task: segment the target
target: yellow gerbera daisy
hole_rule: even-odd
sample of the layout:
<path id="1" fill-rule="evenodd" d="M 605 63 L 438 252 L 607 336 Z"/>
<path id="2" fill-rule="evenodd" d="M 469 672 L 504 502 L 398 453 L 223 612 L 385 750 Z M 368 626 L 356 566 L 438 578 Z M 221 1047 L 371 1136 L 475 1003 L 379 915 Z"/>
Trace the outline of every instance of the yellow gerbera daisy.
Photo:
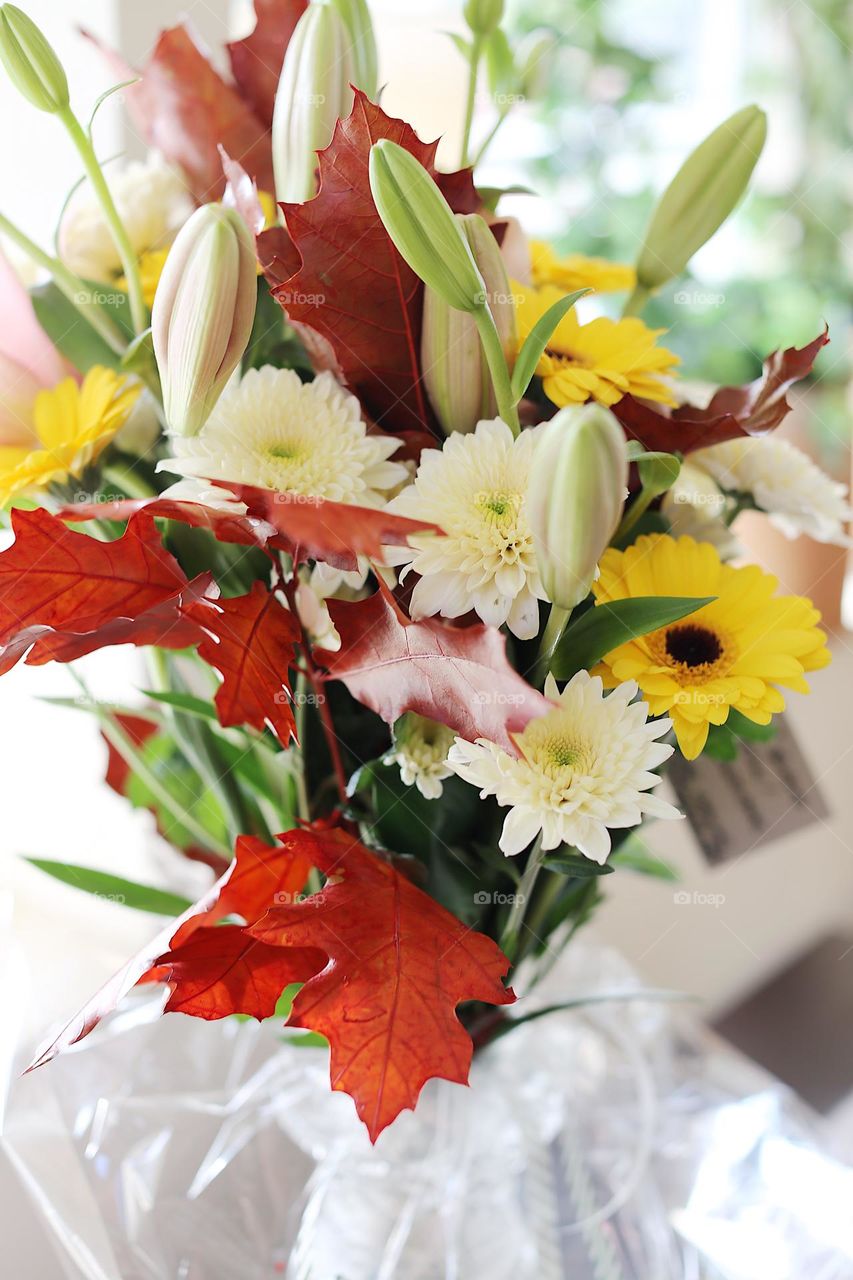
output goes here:
<path id="1" fill-rule="evenodd" d="M 97 456 L 112 439 L 126 420 L 141 390 L 139 385 L 107 368 L 96 366 L 87 373 L 81 386 L 72 378 L 67 378 L 51 389 L 43 390 L 36 396 L 33 412 L 32 445 L 0 446 L 0 505 L 29 490 L 41 488 L 70 474 L 76 475 Z"/>
<path id="2" fill-rule="evenodd" d="M 826 666 L 831 660 L 824 633 L 816 627 L 821 615 L 807 598 L 775 595 L 779 580 L 755 566 L 736 568 L 723 564 L 715 547 L 686 536 L 644 535 L 623 552 L 610 548 L 600 562 L 600 578 L 592 585 L 597 603 L 647 596 L 717 597 L 714 602 L 680 621 L 617 647 L 596 668 L 608 688 L 635 679 L 654 715 L 670 714 L 681 751 L 688 760 L 697 757 L 705 746 L 710 724 L 724 724 L 732 707 L 757 724 L 768 724 L 773 714 L 784 710 L 785 702 L 777 684 L 801 693 L 810 691 L 803 673 Z"/>
<path id="3" fill-rule="evenodd" d="M 560 321 L 538 363 L 536 372 L 542 379 L 545 393 L 555 405 L 578 404 L 593 399 L 609 407 L 628 394 L 672 405 L 676 403 L 665 377 L 679 361 L 674 353 L 655 345 L 656 338 L 665 331 L 648 329 L 637 317 L 618 320 L 602 317 L 582 325 L 572 308 Z M 537 290 L 514 285 L 520 345 L 540 318 L 565 292 L 551 285 Z"/>
<path id="4" fill-rule="evenodd" d="M 615 263 L 603 258 L 574 254 L 559 258 L 550 245 L 544 242 L 535 240 L 530 242 L 532 281 L 538 287 L 552 285 L 567 293 L 586 288 L 599 292 L 612 292 L 632 289 L 636 283 L 636 271 L 632 265 Z"/>

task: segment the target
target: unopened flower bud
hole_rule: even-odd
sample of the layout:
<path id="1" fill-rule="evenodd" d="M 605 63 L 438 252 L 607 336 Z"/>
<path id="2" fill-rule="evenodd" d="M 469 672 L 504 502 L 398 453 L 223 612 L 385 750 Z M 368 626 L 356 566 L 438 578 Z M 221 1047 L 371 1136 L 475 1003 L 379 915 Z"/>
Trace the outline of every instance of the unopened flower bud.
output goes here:
<path id="1" fill-rule="evenodd" d="M 3 4 L 0 8 L 0 59 L 14 85 L 31 104 L 42 111 L 54 114 L 69 107 L 69 88 L 64 70 L 54 50 L 35 23 L 23 12 L 12 4 Z"/>
<path id="2" fill-rule="evenodd" d="M 498 413 L 493 383 L 483 351 L 476 323 L 470 314 L 452 307 L 428 286 L 425 292 L 421 349 L 423 376 L 431 404 L 445 433 L 474 431 L 478 421 L 492 419 Z M 487 301 L 508 360 L 514 355 L 516 343 L 515 309 L 502 253 L 491 230 L 479 215 L 456 215 L 485 284 Z"/>
<path id="3" fill-rule="evenodd" d="M 329 4 L 311 3 L 299 19 L 286 51 L 276 95 L 272 128 L 272 150 L 276 195 L 279 202 L 305 202 L 316 194 L 317 152 L 329 145 L 337 121 L 350 113 L 353 101 L 351 84 L 355 76 L 351 36 L 338 8 Z"/>
<path id="4" fill-rule="evenodd" d="M 161 380 L 166 421 L 172 435 L 193 436 L 200 431 L 247 347 L 253 323 L 257 296 L 256 261 L 251 235 L 237 211 L 210 203 L 198 209 L 180 231 L 170 251 L 154 300 L 152 319 L 153 342 Z"/>
<path id="5" fill-rule="evenodd" d="M 353 83 L 371 99 L 376 97 L 378 81 L 378 58 L 374 31 L 370 13 L 366 0 L 331 0 L 346 25 L 349 36 L 354 68 Z"/>
<path id="6" fill-rule="evenodd" d="M 369 166 L 370 187 L 376 207 L 384 226 L 399 252 L 414 272 L 450 306 L 462 311 L 473 312 L 483 310 L 487 290 L 468 243 L 444 197 L 428 172 L 407 150 L 384 138 L 371 147 Z"/>
<path id="7" fill-rule="evenodd" d="M 534 452 L 526 503 L 542 584 L 552 604 L 570 611 L 586 597 L 596 573 L 598 562 L 619 525 L 627 492 L 628 454 L 624 433 L 615 416 L 607 409 L 596 404 L 565 407 L 548 423 Z"/>
<path id="8" fill-rule="evenodd" d="M 466 23 L 476 36 L 487 37 L 497 28 L 503 16 L 504 8 L 504 0 L 467 0 L 463 10 Z"/>
<path id="9" fill-rule="evenodd" d="M 765 141 L 767 125 L 765 113 L 755 105 L 740 110 L 720 125 L 691 153 L 659 200 L 648 228 L 637 264 L 637 284 L 646 291 L 655 289 L 682 272 L 690 259 L 712 236 L 734 209 L 744 193 Z"/>

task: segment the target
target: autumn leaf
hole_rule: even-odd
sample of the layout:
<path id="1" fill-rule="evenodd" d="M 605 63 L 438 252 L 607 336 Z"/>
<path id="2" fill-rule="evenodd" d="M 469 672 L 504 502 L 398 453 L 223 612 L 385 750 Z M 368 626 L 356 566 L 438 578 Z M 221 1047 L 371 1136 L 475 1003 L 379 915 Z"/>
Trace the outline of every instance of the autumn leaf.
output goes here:
<path id="1" fill-rule="evenodd" d="M 298 20 L 307 7 L 307 0 L 254 0 L 256 24 L 251 34 L 245 38 L 227 45 L 232 73 L 241 95 L 251 108 L 256 116 L 267 128 L 271 128 L 276 91 L 286 50 Z"/>
<path id="2" fill-rule="evenodd" d="M 294 642 L 299 638 L 300 628 L 296 619 L 261 582 L 256 581 L 248 595 L 189 607 L 188 614 L 204 628 L 205 635 L 198 648 L 199 655 L 223 677 L 215 698 L 218 719 L 224 727 L 247 724 L 262 732 L 269 724 L 284 747 L 296 735 L 288 670 L 294 659 Z"/>
<path id="3" fill-rule="evenodd" d="M 514 1002 L 515 996 L 502 982 L 510 963 L 493 940 L 469 929 L 394 868 L 341 829 L 323 831 L 298 829 L 280 837 L 286 848 L 303 853 L 328 879 L 322 891 L 298 902 L 274 906 L 248 933 L 263 943 L 282 948 L 318 949 L 328 957 L 328 965 L 307 980 L 296 996 L 287 1025 L 322 1033 L 331 1044 L 331 1088 L 350 1093 L 373 1142 L 403 1109 L 414 1108 L 425 1081 L 436 1077 L 467 1084 L 473 1043 L 455 1013 L 460 1002 L 476 1000 L 502 1006 Z"/>
<path id="4" fill-rule="evenodd" d="M 785 395 L 791 386 L 808 375 L 821 348 L 829 342 L 828 329 L 802 349 L 792 348 L 772 353 L 765 361 L 762 376 L 747 386 L 720 388 L 705 408 L 684 404 L 671 411 L 663 411 L 630 396 L 625 396 L 612 407 L 630 439 L 636 439 L 649 451 L 678 451 L 684 454 L 738 437 L 765 434 L 778 426 L 792 409 Z"/>
<path id="5" fill-rule="evenodd" d="M 327 605 L 342 642 L 339 652 L 316 651 L 315 656 L 328 669 L 329 677 L 341 680 L 352 695 L 390 724 L 409 710 L 447 725 L 469 742 L 483 737 L 517 755 L 511 734 L 521 732 L 530 719 L 547 711 L 551 704 L 512 668 L 506 656 L 504 638 L 498 629 L 479 624 L 466 627 L 449 626 L 433 618 L 415 623 L 408 619 L 388 592 L 382 589 L 367 599 L 354 602 L 330 600 Z"/>
<path id="6" fill-rule="evenodd" d="M 213 484 L 228 490 L 246 504 L 250 517 L 274 528 L 279 536 L 276 545 L 287 550 L 299 560 L 312 559 L 322 560 L 342 569 L 355 569 L 358 555 L 383 562 L 382 545 L 405 545 L 410 535 L 423 532 L 441 533 L 436 525 L 399 516 L 380 509 L 369 508 L 291 493 L 281 493 L 242 484 L 215 480 Z"/>
<path id="7" fill-rule="evenodd" d="M 266 191 L 274 190 L 270 139 L 267 124 L 255 115 L 250 105 L 213 68 L 183 25 L 163 31 L 145 67 L 138 73 L 117 54 L 89 35 L 105 56 L 119 81 L 139 80 L 122 92 L 135 127 L 145 141 L 183 172 L 193 196 L 200 204 L 221 197 L 225 184 L 218 149 L 221 144 Z"/>
<path id="8" fill-rule="evenodd" d="M 135 643 L 180 648 L 200 637 L 196 626 L 182 614 L 187 597 L 197 599 L 214 588 L 208 575 L 190 584 L 175 560 L 163 547 L 150 514 L 139 512 L 131 519 L 122 537 L 109 543 L 67 529 L 63 521 L 42 509 L 12 511 L 13 545 L 0 554 L 0 673 L 8 670 L 25 654 L 30 665 L 52 660 L 69 661 L 106 644 Z"/>
<path id="9" fill-rule="evenodd" d="M 72 523 L 81 523 L 91 519 L 124 522 L 143 511 L 152 517 L 174 520 L 193 527 L 207 530 L 220 542 L 263 548 L 276 532 L 272 525 L 253 518 L 213 508 L 197 502 L 161 497 L 134 499 L 119 499 L 108 502 L 71 504 L 60 508 L 56 513 L 60 519 Z"/>
<path id="10" fill-rule="evenodd" d="M 138 751 L 157 733 L 157 722 L 135 714 L 119 713 L 114 717 L 121 730 Z M 102 734 L 108 749 L 108 760 L 105 781 L 110 788 L 123 797 L 127 794 L 126 788 L 132 772 L 129 765 L 106 736 Z"/>
<path id="11" fill-rule="evenodd" d="M 391 118 L 357 90 L 353 110 L 348 119 L 338 122 L 330 145 L 319 153 L 319 193 L 305 204 L 282 204 L 288 233 L 302 265 L 287 281 L 270 277 L 273 292 L 295 326 L 313 331 L 331 347 L 342 374 L 372 420 L 386 431 L 429 427 L 433 421 L 421 380 L 419 358 L 423 285 L 398 253 L 379 218 L 370 192 L 368 166 L 371 145 L 387 137 L 413 154 L 431 172 L 458 210 L 469 210 L 479 202 L 469 172 L 440 176 L 434 167 L 437 143 L 423 144 L 408 124 Z"/>
<path id="12" fill-rule="evenodd" d="M 201 930 L 211 932 L 219 920 L 232 914 L 253 923 L 275 904 L 277 894 L 291 900 L 303 888 L 310 869 L 309 850 L 267 845 L 256 837 L 242 836 L 236 841 L 235 858 L 225 872 L 205 894 L 176 921 L 171 921 L 127 962 L 35 1057 L 28 1070 L 44 1065 L 62 1051 L 87 1036 L 139 981 L 168 981 L 171 958 Z M 220 1012 L 202 1016 L 224 1016 L 240 1009 L 223 1005 Z M 286 976 L 271 1005 L 264 1016 L 272 1014 L 279 994 L 288 981 Z M 205 975 L 207 982 L 213 979 L 209 967 Z M 287 957 L 283 956 L 284 967 L 288 964 Z"/>

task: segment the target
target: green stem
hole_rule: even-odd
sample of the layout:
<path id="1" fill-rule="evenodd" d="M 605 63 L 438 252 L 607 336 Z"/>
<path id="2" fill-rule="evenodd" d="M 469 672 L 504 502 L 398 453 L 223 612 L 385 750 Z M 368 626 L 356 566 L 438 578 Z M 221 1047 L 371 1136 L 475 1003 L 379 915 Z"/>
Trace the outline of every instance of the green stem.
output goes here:
<path id="1" fill-rule="evenodd" d="M 115 463 L 104 466 L 103 473 L 104 479 L 131 498 L 149 498 L 155 496 L 156 491 L 143 477 L 138 475 L 133 468 Z"/>
<path id="2" fill-rule="evenodd" d="M 499 416 L 510 428 L 514 436 L 518 437 L 520 426 L 516 398 L 513 392 L 508 365 L 495 322 L 488 305 L 486 303 L 473 314 L 494 388 Z"/>
<path id="3" fill-rule="evenodd" d="M 472 163 L 474 170 L 480 164 L 495 138 L 502 125 L 510 113 L 508 109 L 500 113 L 500 114 L 478 149 Z"/>
<path id="4" fill-rule="evenodd" d="M 625 303 L 622 314 L 623 318 L 639 315 L 645 307 L 651 296 L 651 291 L 638 283 Z"/>
<path id="5" fill-rule="evenodd" d="M 539 652 L 534 672 L 534 684 L 538 687 L 543 683 L 548 673 L 553 655 L 571 616 L 571 611 L 552 604 L 543 634 L 541 639 Z"/>
<path id="6" fill-rule="evenodd" d="M 44 251 L 4 215 L 0 214 L 0 231 L 14 243 L 35 263 L 50 273 L 56 285 L 90 325 L 104 340 L 116 354 L 123 355 L 127 344 L 116 325 L 97 303 L 91 291 L 86 284 L 66 268 L 61 262 Z"/>
<path id="7" fill-rule="evenodd" d="M 119 214 L 88 134 L 77 119 L 69 106 L 58 114 L 82 160 L 87 175 L 100 204 L 122 263 L 124 274 L 127 284 L 133 328 L 137 335 L 143 332 L 148 325 L 148 312 L 143 293 L 138 258 L 131 244 L 125 227 Z"/>
<path id="8" fill-rule="evenodd" d="M 656 496 L 659 496 L 659 490 L 643 488 L 634 500 L 631 506 L 624 516 L 612 541 L 616 545 L 631 532 Z"/>
<path id="9" fill-rule="evenodd" d="M 472 41 L 469 65 L 469 75 L 462 143 L 461 148 L 460 168 L 467 168 L 471 131 L 474 114 L 479 67 L 482 54 L 483 44 L 482 37 L 475 35 Z"/>
<path id="10" fill-rule="evenodd" d="M 518 888 L 512 908 L 501 936 L 500 947 L 510 960 L 514 960 L 527 907 L 530 902 L 535 884 L 539 874 L 544 854 L 542 847 L 542 839 L 541 834 L 536 840 L 530 852 L 525 870 Z"/>

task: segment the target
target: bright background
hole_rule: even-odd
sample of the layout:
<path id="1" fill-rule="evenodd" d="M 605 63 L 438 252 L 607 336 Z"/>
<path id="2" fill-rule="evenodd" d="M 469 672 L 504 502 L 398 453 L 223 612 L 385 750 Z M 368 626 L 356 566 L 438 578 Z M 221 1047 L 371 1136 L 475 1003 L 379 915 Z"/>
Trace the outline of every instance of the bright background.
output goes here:
<path id="1" fill-rule="evenodd" d="M 843 476 L 848 466 L 851 218 L 849 31 L 842 26 L 847 5 L 826 0 L 775 5 L 763 0 L 651 0 L 638 4 L 526 0 L 516 6 L 516 32 L 549 23 L 564 36 L 543 101 L 521 105 L 480 176 L 491 184 L 533 184 L 542 196 L 516 196 L 507 204 L 534 231 L 572 249 L 632 258 L 652 201 L 690 147 L 735 108 L 756 99 L 770 111 L 770 137 L 749 198 L 730 225 L 694 260 L 694 278 L 677 282 L 656 301 L 650 318 L 667 328 L 691 375 L 733 381 L 755 376 L 762 355 L 781 343 L 804 343 L 829 319 L 834 338 L 812 387 L 796 394 L 797 410 L 788 429 Z M 795 701 L 790 717 L 832 810 L 830 818 L 716 871 L 706 867 L 685 823 L 651 832 L 650 842 L 682 872 L 684 891 L 724 895 L 721 907 L 677 906 L 671 887 L 623 873 L 612 877 L 597 928 L 654 982 L 699 994 L 712 1012 L 728 1006 L 824 935 L 853 927 L 853 790 L 850 786 L 853 654 L 849 635 L 838 629 L 835 669 L 816 676 L 812 698 Z M 100 786 L 106 752 L 86 715 L 36 700 L 75 693 L 63 668 L 21 668 L 4 678 L 0 692 L 4 729 L 0 739 L 3 817 L 0 833 L 0 912 L 31 976 L 24 1018 L 33 1033 L 70 1008 L 151 932 L 151 920 L 52 884 L 19 861 L 22 853 L 85 863 L 161 884 L 189 873 L 151 835 L 149 822 Z M 416 0 L 372 0 L 382 53 L 385 110 L 407 117 L 424 136 L 444 135 L 443 160 L 455 163 L 465 84 L 462 63 L 442 31 L 460 28 L 459 5 Z M 74 28 L 84 26 L 134 60 L 143 58 L 159 28 L 186 13 L 202 39 L 214 48 L 248 28 L 248 3 L 108 0 L 30 0 L 28 10 L 47 28 L 68 68 L 80 114 L 110 82 L 100 59 Z M 79 174 L 55 122 L 28 109 L 0 77 L 3 165 L 2 210 L 48 245 L 65 193 Z M 837 553 L 770 541 L 755 546 L 791 590 L 817 592 L 830 617 L 837 608 L 843 565 Z M 120 650 L 96 655 L 81 665 L 97 694 L 123 699 L 145 680 L 140 655 Z M 103 157 L 140 149 L 115 101 L 102 111 L 96 138 Z M 477 137 L 484 136 L 495 116 L 486 94 L 478 100 Z M 839 953 L 839 963 L 853 988 L 853 955 Z"/>

